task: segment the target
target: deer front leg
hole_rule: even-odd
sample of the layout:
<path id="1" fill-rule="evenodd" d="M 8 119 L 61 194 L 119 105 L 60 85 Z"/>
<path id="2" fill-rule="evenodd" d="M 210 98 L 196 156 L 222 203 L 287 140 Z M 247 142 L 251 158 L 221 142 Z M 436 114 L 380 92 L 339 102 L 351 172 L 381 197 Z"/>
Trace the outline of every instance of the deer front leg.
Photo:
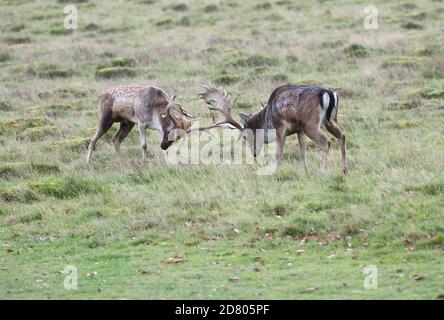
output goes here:
<path id="1" fill-rule="evenodd" d="M 91 139 L 90 143 L 88 147 L 88 152 L 86 162 L 90 162 L 92 155 L 92 153 L 95 149 L 98 138 L 99 139 L 110 129 L 113 123 L 112 118 L 110 114 L 106 114 L 106 115 L 100 118 L 98 127 L 96 131 L 93 135 Z"/>
<path id="2" fill-rule="evenodd" d="M 305 171 L 308 172 L 308 164 L 306 156 L 306 137 L 304 133 L 303 132 L 299 132 L 298 135 L 298 141 L 300 154 L 301 160 L 304 163 Z"/>
<path id="3" fill-rule="evenodd" d="M 143 164 L 146 160 L 147 147 L 146 136 L 146 124 L 142 123 L 139 122 L 138 126 L 139 132 L 139 137 L 142 148 L 142 162 Z"/>
<path id="4" fill-rule="evenodd" d="M 276 135 L 277 150 L 276 151 L 276 167 L 279 168 L 281 162 L 283 157 L 283 151 L 285 143 L 286 137 L 284 130 L 277 130 Z"/>

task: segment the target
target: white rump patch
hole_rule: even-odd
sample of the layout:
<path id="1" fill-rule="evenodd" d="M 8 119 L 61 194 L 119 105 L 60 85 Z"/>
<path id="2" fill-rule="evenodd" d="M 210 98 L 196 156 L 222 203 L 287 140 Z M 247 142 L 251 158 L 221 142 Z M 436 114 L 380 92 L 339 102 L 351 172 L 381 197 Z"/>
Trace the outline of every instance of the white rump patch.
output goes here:
<path id="1" fill-rule="evenodd" d="M 337 92 L 334 91 L 333 94 L 335 100 L 334 103 L 335 101 L 334 107 L 336 108 L 338 105 L 338 96 Z"/>
<path id="2" fill-rule="evenodd" d="M 333 95 L 335 99 L 335 104 L 333 110 L 333 111 L 330 118 L 333 119 L 335 119 L 337 117 L 338 107 L 338 96 L 337 91 L 336 93 L 334 90 Z"/>
<path id="3" fill-rule="evenodd" d="M 322 105 L 323 109 L 327 109 L 329 105 L 330 99 L 329 94 L 326 92 L 325 92 L 322 97 Z"/>

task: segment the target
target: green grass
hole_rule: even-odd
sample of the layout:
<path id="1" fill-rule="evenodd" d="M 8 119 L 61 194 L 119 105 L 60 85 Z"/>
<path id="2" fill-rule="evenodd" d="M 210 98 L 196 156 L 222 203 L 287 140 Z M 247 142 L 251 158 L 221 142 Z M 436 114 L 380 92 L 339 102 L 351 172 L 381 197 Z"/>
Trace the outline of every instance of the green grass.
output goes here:
<path id="1" fill-rule="evenodd" d="M 423 0 L 414 2 L 375 1 L 380 17 L 378 30 L 364 30 L 362 1 L 298 3 L 291 1 L 249 1 L 232 0 L 211 4 L 201 0 L 182 2 L 133 1 L 122 4 L 104 0 L 99 8 L 91 1 L 78 1 L 79 29 L 65 33 L 63 25 L 65 1 L 1 1 L 0 81 L 0 299 L 174 298 L 179 299 L 253 298 L 262 299 L 434 299 L 444 293 L 444 132 L 443 128 L 444 68 L 441 22 L 444 17 L 439 1 Z M 211 82 L 225 85 L 232 96 L 239 97 L 234 113 L 257 111 L 276 87 L 289 81 L 335 88 L 340 94 L 339 118 L 348 140 L 350 175 L 341 174 L 339 151 L 333 139 L 326 176 L 318 176 L 319 151 L 309 143 L 309 173 L 298 160 L 297 138 L 288 137 L 282 167 L 275 175 L 257 177 L 255 165 L 166 165 L 155 133 L 149 132 L 148 163 L 141 165 L 137 129 L 122 143 L 122 153 L 117 156 L 110 143 L 115 127 L 99 141 L 91 163 L 85 164 L 87 142 L 98 122 L 97 95 L 104 89 L 115 85 L 152 84 L 166 89 L 192 113 L 210 122 L 207 106 L 196 97 L 201 85 Z M 64 269 L 71 264 L 79 270 L 78 290 L 63 289 Z M 364 289 L 365 267 L 374 266 L 378 269 L 378 290 Z"/>

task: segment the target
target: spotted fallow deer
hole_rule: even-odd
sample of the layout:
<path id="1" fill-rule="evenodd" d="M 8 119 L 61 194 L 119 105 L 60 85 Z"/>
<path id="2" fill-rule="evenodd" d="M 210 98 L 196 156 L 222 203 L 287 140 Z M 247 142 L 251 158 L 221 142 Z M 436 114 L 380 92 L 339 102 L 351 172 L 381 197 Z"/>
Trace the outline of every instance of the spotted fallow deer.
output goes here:
<path id="1" fill-rule="evenodd" d="M 160 133 L 161 139 L 160 148 L 166 150 L 176 140 L 181 136 L 174 133 L 181 130 L 186 131 L 190 128 L 193 119 L 174 99 L 169 97 L 164 90 L 153 86 L 125 86 L 112 88 L 104 91 L 99 95 L 100 115 L 99 123 L 96 131 L 92 137 L 88 149 L 87 162 L 90 161 L 92 153 L 95 148 L 97 140 L 110 129 L 114 122 L 120 122 L 120 127 L 112 139 L 116 152 L 120 152 L 120 144 L 125 138 L 137 123 L 138 126 L 140 142 L 142 147 L 142 163 L 146 160 L 147 147 L 146 136 L 146 128 L 156 130 Z"/>
<path id="2" fill-rule="evenodd" d="M 331 144 L 321 130 L 323 126 L 338 139 L 341 151 L 343 172 L 347 175 L 348 169 L 346 150 L 346 137 L 339 127 L 337 118 L 339 98 L 337 92 L 318 87 L 293 84 L 287 84 L 275 89 L 271 95 L 266 106 L 254 114 L 248 116 L 240 113 L 241 123 L 237 122 L 231 115 L 233 104 L 225 89 L 203 86 L 205 91 L 199 94 L 204 101 L 211 105 L 210 109 L 222 112 L 223 120 L 199 129 L 204 130 L 228 124 L 231 128 L 235 128 L 240 130 L 254 156 L 260 152 L 261 144 L 276 140 L 277 144 L 276 156 L 277 164 L 281 162 L 285 141 L 287 136 L 297 133 L 299 144 L 300 155 L 306 170 L 309 170 L 306 155 L 306 135 L 318 145 L 322 151 L 320 166 L 321 175 L 325 172 L 325 163 Z M 259 137 L 258 132 L 264 136 Z"/>

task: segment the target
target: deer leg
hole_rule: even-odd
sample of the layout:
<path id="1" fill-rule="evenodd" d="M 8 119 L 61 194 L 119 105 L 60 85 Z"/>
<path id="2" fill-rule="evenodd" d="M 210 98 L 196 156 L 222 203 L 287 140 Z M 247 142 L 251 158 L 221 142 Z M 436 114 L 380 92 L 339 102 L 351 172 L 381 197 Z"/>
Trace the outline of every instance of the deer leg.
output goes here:
<path id="1" fill-rule="evenodd" d="M 300 153 L 301 161 L 303 161 L 305 170 L 307 173 L 308 169 L 308 164 L 306 156 L 306 137 L 304 133 L 303 132 L 299 132 L 298 135 L 298 139 L 299 149 Z"/>
<path id="2" fill-rule="evenodd" d="M 120 126 L 118 131 L 116 133 L 112 139 L 112 142 L 117 153 L 120 153 L 120 145 L 121 143 L 126 137 L 132 129 L 134 127 L 134 123 L 125 120 L 120 122 Z"/>
<path id="3" fill-rule="evenodd" d="M 142 123 L 139 122 L 138 126 L 139 132 L 139 137 L 142 148 L 142 162 L 143 164 L 146 160 L 147 149 L 146 134 L 146 124 Z"/>
<path id="4" fill-rule="evenodd" d="M 99 124 L 97 129 L 93 136 L 92 135 L 91 141 L 88 147 L 87 162 L 90 162 L 92 155 L 93 150 L 95 150 L 96 143 L 99 138 L 103 136 L 111 127 L 113 123 L 113 121 L 110 114 L 103 117 L 99 120 Z"/>
<path id="5" fill-rule="evenodd" d="M 343 171 L 346 175 L 348 172 L 348 165 L 346 151 L 346 137 L 341 130 L 335 120 L 331 120 L 333 121 L 326 121 L 325 124 L 326 129 L 334 136 L 337 138 L 341 151 L 342 163 Z"/>
<path id="6" fill-rule="evenodd" d="M 277 130 L 276 135 L 277 148 L 276 153 L 276 162 L 277 168 L 279 167 L 283 157 L 283 151 L 285 143 L 286 137 L 286 135 L 284 131 L 282 130 Z"/>
<path id="7" fill-rule="evenodd" d="M 322 176 L 325 172 L 325 169 L 326 161 L 329 151 L 330 147 L 330 143 L 323 133 L 321 132 L 319 127 L 315 127 L 317 128 L 313 128 L 307 129 L 305 131 L 306 135 L 312 140 L 320 147 L 322 152 L 321 156 L 320 167 L 320 172 Z"/>

